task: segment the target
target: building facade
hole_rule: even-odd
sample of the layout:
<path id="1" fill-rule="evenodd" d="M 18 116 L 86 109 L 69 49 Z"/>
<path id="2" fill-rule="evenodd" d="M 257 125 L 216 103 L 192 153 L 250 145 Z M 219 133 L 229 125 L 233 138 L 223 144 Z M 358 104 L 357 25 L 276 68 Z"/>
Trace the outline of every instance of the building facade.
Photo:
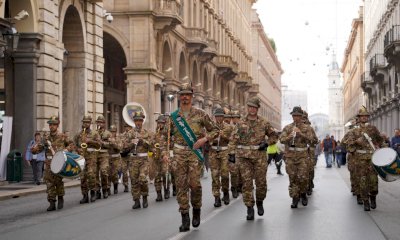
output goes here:
<path id="1" fill-rule="evenodd" d="M 364 101 L 364 95 L 361 86 L 361 81 L 364 71 L 364 41 L 363 18 L 363 7 L 360 7 L 359 14 L 358 18 L 354 19 L 352 23 L 352 28 L 344 54 L 344 59 L 341 67 L 341 71 L 343 78 L 343 104 L 344 122 L 346 123 L 356 116 L 361 106 L 365 104 Z"/>
<path id="2" fill-rule="evenodd" d="M 385 132 L 390 136 L 393 135 L 394 129 L 399 127 L 399 103 L 400 89 L 399 74 L 400 52 L 397 47 L 400 46 L 400 6 L 398 0 L 371 0 L 364 3 L 365 55 L 365 71 L 361 80 L 363 90 L 366 95 L 366 101 L 367 107 L 371 114 L 370 120 L 380 131 Z"/>
<path id="3" fill-rule="evenodd" d="M 321 113 L 317 113 L 309 116 L 309 120 L 319 140 L 321 140 L 325 138 L 326 134 L 330 134 L 329 116 L 325 114 Z"/>
<path id="4" fill-rule="evenodd" d="M 293 90 L 288 88 L 288 86 L 284 85 L 282 87 L 282 125 L 281 123 L 282 128 L 288 124 L 294 122 L 290 113 L 293 109 L 293 107 L 298 106 L 299 106 L 304 110 L 308 111 L 308 101 L 307 92 L 305 91 Z"/>

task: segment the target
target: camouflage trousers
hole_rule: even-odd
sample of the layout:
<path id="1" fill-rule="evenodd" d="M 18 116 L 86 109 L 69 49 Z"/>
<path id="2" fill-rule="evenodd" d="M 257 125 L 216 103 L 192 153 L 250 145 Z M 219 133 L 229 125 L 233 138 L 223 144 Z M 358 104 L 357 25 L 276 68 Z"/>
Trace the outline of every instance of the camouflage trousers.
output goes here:
<path id="1" fill-rule="evenodd" d="M 46 193 L 47 191 L 47 200 L 50 201 L 56 201 L 57 196 L 64 196 L 65 194 L 63 178 L 59 176 L 54 174 L 50 169 L 50 165 L 51 161 L 47 160 L 46 159 L 45 164 L 44 180 L 47 188 Z"/>
<path id="2" fill-rule="evenodd" d="M 242 186 L 243 183 L 241 173 L 240 175 L 240 170 L 239 165 L 236 161 L 236 163 L 232 163 L 228 161 L 228 164 L 230 176 L 231 188 L 237 188 L 241 186 Z"/>
<path id="3" fill-rule="evenodd" d="M 134 201 L 140 199 L 140 196 L 148 196 L 149 189 L 148 188 L 148 180 L 147 180 L 149 168 L 149 161 L 147 156 L 145 157 L 140 157 L 134 156 L 136 157 L 131 157 L 131 163 L 130 165 L 129 172 L 131 183 L 131 193 Z"/>
<path id="4" fill-rule="evenodd" d="M 313 184 L 314 177 L 315 173 L 315 163 L 314 158 L 313 160 L 314 154 L 312 153 L 310 153 L 307 159 L 308 176 L 308 189 L 312 188 Z"/>
<path id="5" fill-rule="evenodd" d="M 121 158 L 120 156 L 118 157 L 110 157 L 109 164 L 109 174 L 108 185 L 108 189 L 112 188 L 111 187 L 111 183 L 116 184 L 118 183 L 119 176 L 118 178 L 118 172 L 121 168 Z"/>
<path id="6" fill-rule="evenodd" d="M 373 168 L 371 161 L 371 159 L 354 159 L 357 163 L 356 174 L 359 179 L 359 190 L 358 194 L 360 195 L 362 201 L 363 200 L 368 200 L 370 195 L 371 196 L 376 196 L 378 193 L 378 178 L 377 174 Z"/>
<path id="7" fill-rule="evenodd" d="M 291 198 L 299 198 L 301 193 L 306 193 L 308 185 L 309 174 L 308 173 L 308 162 L 307 164 L 308 158 L 307 160 L 308 155 L 299 155 L 294 157 L 290 157 L 286 156 L 286 171 L 289 176 L 289 194 Z"/>
<path id="8" fill-rule="evenodd" d="M 94 152 L 86 152 L 82 155 L 85 159 L 85 166 L 83 171 L 81 174 L 81 190 L 82 194 L 87 194 L 89 190 L 96 190 L 96 182 L 97 162 L 97 153 L 93 151 Z"/>
<path id="9" fill-rule="evenodd" d="M 351 190 L 357 195 L 360 195 L 360 179 L 357 175 L 357 171 L 356 171 L 358 167 L 358 163 L 352 154 L 348 154 L 348 169 L 350 173 Z"/>
<path id="10" fill-rule="evenodd" d="M 169 174 L 169 168 L 168 163 L 165 162 L 158 158 L 154 158 L 153 161 L 154 161 L 153 165 L 155 173 L 155 178 L 154 183 L 156 191 L 161 191 L 164 185 L 164 188 L 166 188 L 168 183 L 168 187 L 171 181 L 166 177 L 167 172 L 167 170 Z"/>
<path id="11" fill-rule="evenodd" d="M 131 162 L 131 160 L 129 156 L 127 157 L 122 157 L 121 166 L 122 173 L 122 177 L 123 185 L 127 187 L 128 187 L 128 178 L 129 180 L 128 173 L 130 168 Z"/>
<path id="12" fill-rule="evenodd" d="M 248 207 L 253 207 L 256 201 L 262 201 L 266 198 L 267 188 L 267 180 L 266 175 L 268 167 L 268 162 L 267 164 L 266 156 L 259 158 L 245 158 L 239 157 L 238 160 L 240 171 L 243 180 L 243 184 L 242 191 L 244 204 Z M 254 186 L 253 185 L 253 180 L 254 178 L 256 188 L 255 195 L 256 200 L 254 200 L 253 191 Z M 260 155 L 265 155 L 264 153 Z"/>
<path id="13" fill-rule="evenodd" d="M 174 159 L 176 166 L 175 171 L 174 169 L 176 187 L 177 189 L 177 199 L 179 206 L 179 211 L 182 213 L 189 213 L 189 194 L 190 198 L 192 207 L 196 209 L 200 209 L 202 205 L 202 188 L 200 180 L 203 166 L 195 154 L 191 150 L 187 150 L 174 148 Z"/>
<path id="14" fill-rule="evenodd" d="M 109 178 L 109 160 L 110 156 L 108 152 L 102 153 L 104 152 L 99 152 L 98 154 L 97 161 L 96 180 L 96 190 L 99 191 L 102 189 L 104 191 L 108 189 L 109 183 L 108 184 Z"/>
<path id="15" fill-rule="evenodd" d="M 226 150 L 218 152 L 214 150 L 211 150 L 210 153 L 209 159 L 212 178 L 212 190 L 214 197 L 220 197 L 220 192 L 222 186 L 222 192 L 227 193 L 229 192 L 229 177 L 228 154 L 228 150 Z"/>

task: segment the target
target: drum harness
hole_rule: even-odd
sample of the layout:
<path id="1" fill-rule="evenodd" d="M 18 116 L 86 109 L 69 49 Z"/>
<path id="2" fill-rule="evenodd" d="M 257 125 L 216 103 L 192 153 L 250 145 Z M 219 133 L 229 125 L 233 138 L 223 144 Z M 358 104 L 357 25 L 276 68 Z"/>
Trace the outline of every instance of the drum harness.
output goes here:
<path id="1" fill-rule="evenodd" d="M 373 151 L 376 151 L 376 149 L 373 143 L 371 138 L 367 133 L 363 132 L 362 133 L 363 135 L 367 140 L 371 147 L 372 147 Z M 360 151 L 364 151 L 362 150 L 355 150 L 358 151 L 361 153 Z"/>

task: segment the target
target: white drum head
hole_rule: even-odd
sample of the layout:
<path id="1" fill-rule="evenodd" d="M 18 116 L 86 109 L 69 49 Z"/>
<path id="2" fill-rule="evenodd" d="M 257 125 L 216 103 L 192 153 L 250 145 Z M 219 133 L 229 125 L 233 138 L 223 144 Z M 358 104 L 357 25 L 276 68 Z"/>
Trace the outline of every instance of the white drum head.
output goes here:
<path id="1" fill-rule="evenodd" d="M 52 159 L 50 168 L 52 172 L 56 174 L 60 172 L 63 168 L 67 158 L 64 152 L 63 151 L 59 151 L 57 152 L 56 152 Z"/>
<path id="2" fill-rule="evenodd" d="M 396 151 L 391 148 L 381 148 L 374 152 L 374 153 L 372 157 L 372 163 L 376 166 L 386 166 L 390 164 L 396 159 L 397 155 Z"/>
<path id="3" fill-rule="evenodd" d="M 75 160 L 78 164 L 83 172 L 84 169 L 85 163 L 85 158 L 83 158 L 82 156 L 80 157 L 79 158 Z"/>

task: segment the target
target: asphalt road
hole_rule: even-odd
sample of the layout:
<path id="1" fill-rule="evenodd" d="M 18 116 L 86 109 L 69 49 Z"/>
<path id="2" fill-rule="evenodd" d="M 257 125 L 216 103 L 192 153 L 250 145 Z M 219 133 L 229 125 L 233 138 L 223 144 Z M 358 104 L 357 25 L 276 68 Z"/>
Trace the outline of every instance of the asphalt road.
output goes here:
<path id="1" fill-rule="evenodd" d="M 130 193 L 120 193 L 105 200 L 98 200 L 94 203 L 81 205 L 79 203 L 81 196 L 79 187 L 66 189 L 65 206 L 61 211 L 45 212 L 48 204 L 44 193 L 0 201 L 0 239 L 27 239 L 31 240 L 40 239 L 72 239 L 76 240 L 81 239 L 131 239 L 236 239 L 305 239 L 309 240 L 318 239 L 349 239 L 378 240 L 383 239 L 400 240 L 400 181 L 391 183 L 380 183 L 380 193 L 378 197 L 378 208 L 368 213 L 363 211 L 362 206 L 357 205 L 354 197 L 350 194 L 347 169 L 343 167 L 339 169 L 325 169 L 322 158 L 316 170 L 315 189 L 307 207 L 302 206 L 297 209 L 290 209 L 291 200 L 288 195 L 288 175 L 280 176 L 276 175 L 275 167 L 271 165 L 268 172 L 268 191 L 267 198 L 264 204 L 266 214 L 262 217 L 256 216 L 255 221 L 246 221 L 246 209 L 240 197 L 232 201 L 231 204 L 217 209 L 213 207 L 213 198 L 211 194 L 211 177 L 202 180 L 203 194 L 202 222 L 199 228 L 186 233 L 179 233 L 178 229 L 181 220 L 175 196 L 160 203 L 155 202 L 154 186 L 150 185 L 149 209 L 131 210 L 133 203 Z"/>

